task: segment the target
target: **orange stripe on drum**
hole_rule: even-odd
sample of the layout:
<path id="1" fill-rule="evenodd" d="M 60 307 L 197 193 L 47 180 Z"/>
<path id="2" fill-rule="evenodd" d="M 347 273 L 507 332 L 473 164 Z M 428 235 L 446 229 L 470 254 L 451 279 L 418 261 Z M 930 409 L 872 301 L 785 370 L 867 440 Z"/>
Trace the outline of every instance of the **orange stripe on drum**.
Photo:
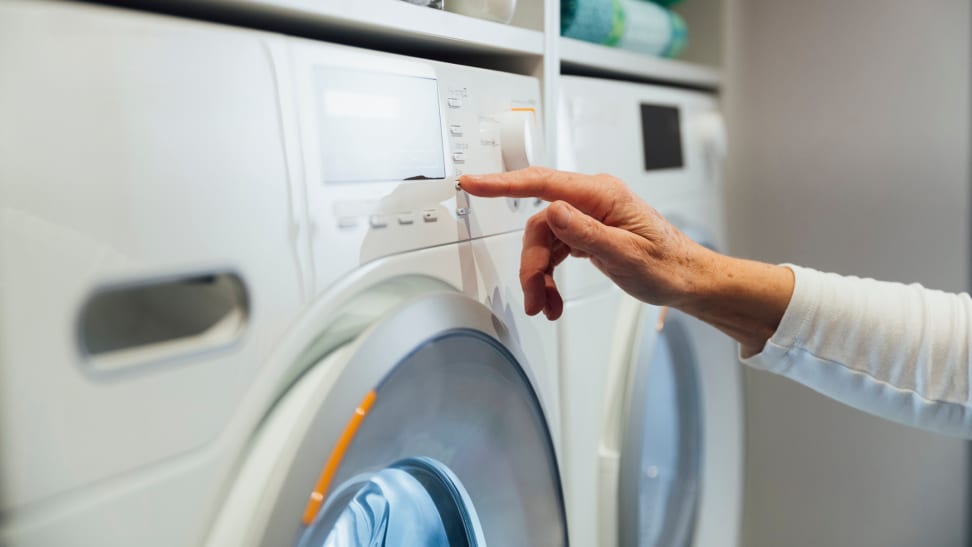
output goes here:
<path id="1" fill-rule="evenodd" d="M 306 527 L 312 523 L 324 500 L 331 482 L 338 469 L 349 446 L 365 417 L 375 403 L 377 393 L 373 390 L 368 392 L 356 409 L 338 440 L 327 461 L 310 496 L 303 515 L 302 522 Z"/>

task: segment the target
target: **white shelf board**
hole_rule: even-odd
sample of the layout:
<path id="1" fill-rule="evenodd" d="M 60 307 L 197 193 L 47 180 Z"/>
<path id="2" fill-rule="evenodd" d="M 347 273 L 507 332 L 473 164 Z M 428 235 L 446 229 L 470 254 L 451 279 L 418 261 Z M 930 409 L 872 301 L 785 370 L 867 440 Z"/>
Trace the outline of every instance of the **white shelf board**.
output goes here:
<path id="1" fill-rule="evenodd" d="M 616 76 L 686 85 L 707 88 L 718 88 L 722 82 L 719 70 L 683 61 L 655 57 L 569 38 L 561 38 L 559 46 L 562 70 L 569 72 L 587 73 L 595 75 Z"/>
<path id="2" fill-rule="evenodd" d="M 544 49 L 542 32 L 470 17 L 441 10 L 414 5 L 401 0 L 189 0 L 198 7 L 203 4 L 214 10 L 244 13 L 261 17 L 270 17 L 283 23 L 290 22 L 307 30 L 319 25 L 322 33 L 338 31 L 346 35 L 355 32 L 366 33 L 372 39 L 386 39 L 391 47 L 400 44 L 442 48 L 444 52 L 460 51 L 482 53 L 496 53 L 541 56 Z"/>

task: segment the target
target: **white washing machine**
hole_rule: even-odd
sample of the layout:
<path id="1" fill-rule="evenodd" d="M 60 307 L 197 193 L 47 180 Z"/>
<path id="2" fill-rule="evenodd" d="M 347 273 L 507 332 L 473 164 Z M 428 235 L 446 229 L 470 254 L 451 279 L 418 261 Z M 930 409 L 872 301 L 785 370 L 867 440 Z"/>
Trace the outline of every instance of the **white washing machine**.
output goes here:
<path id="1" fill-rule="evenodd" d="M 493 171 L 529 164 L 538 150 L 539 85 L 533 78 L 377 53 L 252 31 L 72 2 L 9 1 L 0 4 L 0 64 L 9 76 L 0 90 L 0 414 L 0 543 L 13 546 L 450 545 L 565 545 L 566 528 L 558 467 L 559 383 L 554 325 L 524 315 L 517 275 L 522 226 L 538 204 L 469 198 L 453 186 L 459 168 Z"/>
<path id="2" fill-rule="evenodd" d="M 680 312 L 642 304 L 617 289 L 587 261 L 569 260 L 561 269 L 559 282 L 565 296 L 565 312 L 559 323 L 565 490 L 571 541 L 577 545 L 669 547 L 737 546 L 742 502 L 743 442 L 743 413 L 741 379 L 733 342 L 716 330 Z M 559 158 L 563 169 L 592 173 L 605 171 L 625 181 L 633 190 L 693 237 L 714 248 L 721 247 L 722 226 L 719 167 L 726 150 L 724 132 L 714 96 L 698 92 L 579 77 L 564 77 L 561 86 Z"/>

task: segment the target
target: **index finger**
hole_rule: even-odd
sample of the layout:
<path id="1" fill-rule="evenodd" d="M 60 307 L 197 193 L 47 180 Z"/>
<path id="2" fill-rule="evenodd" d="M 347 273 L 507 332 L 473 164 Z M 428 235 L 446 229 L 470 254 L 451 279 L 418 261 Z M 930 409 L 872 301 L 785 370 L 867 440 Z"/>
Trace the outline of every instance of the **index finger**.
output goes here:
<path id="1" fill-rule="evenodd" d="M 566 201 L 587 214 L 600 218 L 617 199 L 617 186 L 613 179 L 536 167 L 530 167 L 525 169 L 494 174 L 480 175 L 463 175 L 459 180 L 460 188 L 473 195 L 484 197 L 536 197 L 548 201 Z"/>

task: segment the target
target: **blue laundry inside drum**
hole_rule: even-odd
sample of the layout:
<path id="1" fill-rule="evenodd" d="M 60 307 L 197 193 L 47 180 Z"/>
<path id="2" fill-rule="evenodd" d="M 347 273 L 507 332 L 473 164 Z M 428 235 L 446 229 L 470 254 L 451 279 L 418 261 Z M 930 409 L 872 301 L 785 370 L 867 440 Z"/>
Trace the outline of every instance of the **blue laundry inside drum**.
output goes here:
<path id="1" fill-rule="evenodd" d="M 330 499 L 317 518 L 299 539 L 298 547 L 415 546 L 428 547 L 481 547 L 485 545 L 478 519 L 467 494 L 458 479 L 442 463 L 430 458 L 408 458 L 369 476 L 358 476 L 344 483 Z"/>

